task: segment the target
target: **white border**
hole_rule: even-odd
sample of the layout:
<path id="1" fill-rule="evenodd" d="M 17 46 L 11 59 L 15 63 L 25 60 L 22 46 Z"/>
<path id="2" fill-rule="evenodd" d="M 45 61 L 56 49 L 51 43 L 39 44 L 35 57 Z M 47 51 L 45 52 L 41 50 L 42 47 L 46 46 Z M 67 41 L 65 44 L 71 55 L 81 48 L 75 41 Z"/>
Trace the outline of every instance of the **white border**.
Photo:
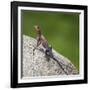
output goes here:
<path id="1" fill-rule="evenodd" d="M 30 7 L 20 7 L 19 5 L 18 10 L 18 83 L 23 83 L 38 82 L 53 81 L 60 81 L 75 80 L 79 80 L 84 79 L 84 56 L 83 58 L 84 52 L 84 11 L 82 10 L 78 10 L 72 9 L 74 10 L 70 9 L 59 9 L 45 8 Z M 40 77 L 26 78 L 21 79 L 21 10 L 31 10 L 35 11 L 33 10 L 38 11 L 47 11 L 62 12 L 67 12 L 71 13 L 69 12 L 76 13 L 80 13 L 80 19 L 79 17 L 80 21 L 80 24 L 79 22 L 80 26 L 79 30 L 80 30 L 79 34 L 79 38 L 80 44 L 79 43 L 80 54 L 79 52 L 80 56 L 80 59 L 79 57 L 80 61 L 79 64 L 80 62 L 80 74 L 78 75 L 65 75 L 55 76 L 57 77 L 53 76 L 49 76 L 45 77 L 47 76 Z"/>

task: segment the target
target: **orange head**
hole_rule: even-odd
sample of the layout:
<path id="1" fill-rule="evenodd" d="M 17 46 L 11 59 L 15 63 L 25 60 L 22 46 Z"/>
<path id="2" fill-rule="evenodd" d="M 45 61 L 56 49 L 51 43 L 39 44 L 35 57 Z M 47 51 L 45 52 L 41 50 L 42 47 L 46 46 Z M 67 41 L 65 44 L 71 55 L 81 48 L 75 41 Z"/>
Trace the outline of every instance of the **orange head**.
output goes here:
<path id="1" fill-rule="evenodd" d="M 36 32 L 39 34 L 41 34 L 41 31 L 39 26 L 37 25 L 34 26 Z"/>
<path id="2" fill-rule="evenodd" d="M 34 27 L 36 31 L 40 31 L 40 27 L 37 25 L 34 26 Z"/>

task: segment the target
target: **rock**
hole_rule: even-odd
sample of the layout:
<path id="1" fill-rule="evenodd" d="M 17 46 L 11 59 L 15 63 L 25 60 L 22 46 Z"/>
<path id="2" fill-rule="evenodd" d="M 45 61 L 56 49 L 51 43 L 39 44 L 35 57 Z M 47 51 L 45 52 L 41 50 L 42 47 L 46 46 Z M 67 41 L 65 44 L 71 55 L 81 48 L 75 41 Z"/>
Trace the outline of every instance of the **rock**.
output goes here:
<path id="1" fill-rule="evenodd" d="M 23 35 L 23 48 L 22 46 L 23 50 L 23 54 L 22 65 L 22 77 L 28 77 L 41 76 L 45 76 L 60 75 L 67 75 L 65 74 L 70 75 L 74 75 L 78 74 L 78 72 L 76 68 L 71 62 L 71 61 L 62 55 L 58 53 L 54 50 L 52 50 L 55 57 L 55 59 L 56 57 L 58 61 L 62 67 L 62 68 L 60 67 L 58 63 L 54 60 L 50 58 L 49 62 L 46 57 L 44 52 L 42 52 L 43 48 L 41 44 L 38 48 L 37 47 L 33 53 L 33 49 L 35 48 L 37 42 L 36 39 L 33 38 L 25 35 Z"/>

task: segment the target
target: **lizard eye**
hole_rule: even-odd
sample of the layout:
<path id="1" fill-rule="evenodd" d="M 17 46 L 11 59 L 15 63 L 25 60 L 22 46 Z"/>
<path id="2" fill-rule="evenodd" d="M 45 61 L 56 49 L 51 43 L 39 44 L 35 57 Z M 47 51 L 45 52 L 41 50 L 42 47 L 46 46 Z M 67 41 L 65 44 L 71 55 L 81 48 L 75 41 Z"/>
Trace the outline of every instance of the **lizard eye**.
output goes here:
<path id="1" fill-rule="evenodd" d="M 39 26 L 37 26 L 37 29 L 39 29 Z"/>

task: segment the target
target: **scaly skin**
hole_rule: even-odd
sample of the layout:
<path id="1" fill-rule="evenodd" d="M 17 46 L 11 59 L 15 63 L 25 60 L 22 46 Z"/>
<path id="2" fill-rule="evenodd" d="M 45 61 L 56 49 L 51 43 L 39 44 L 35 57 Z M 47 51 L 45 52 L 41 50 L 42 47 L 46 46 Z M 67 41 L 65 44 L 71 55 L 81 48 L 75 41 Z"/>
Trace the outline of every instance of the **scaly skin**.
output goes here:
<path id="1" fill-rule="evenodd" d="M 37 25 L 34 26 L 34 27 L 37 34 L 37 45 L 34 49 L 33 52 L 41 43 L 42 45 L 45 49 L 45 55 L 49 58 L 51 58 L 57 62 L 60 67 L 64 72 L 67 76 L 69 74 L 64 70 L 63 66 L 62 68 L 63 63 L 59 62 L 54 56 L 52 52 L 52 48 L 53 47 L 49 46 L 48 42 L 44 36 L 41 32 L 41 30 L 39 26 Z"/>

